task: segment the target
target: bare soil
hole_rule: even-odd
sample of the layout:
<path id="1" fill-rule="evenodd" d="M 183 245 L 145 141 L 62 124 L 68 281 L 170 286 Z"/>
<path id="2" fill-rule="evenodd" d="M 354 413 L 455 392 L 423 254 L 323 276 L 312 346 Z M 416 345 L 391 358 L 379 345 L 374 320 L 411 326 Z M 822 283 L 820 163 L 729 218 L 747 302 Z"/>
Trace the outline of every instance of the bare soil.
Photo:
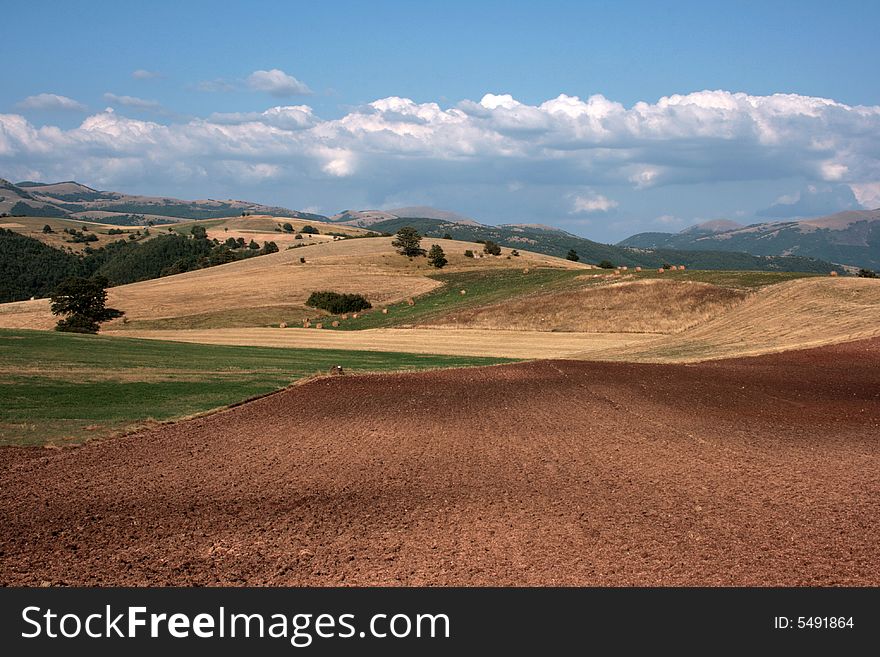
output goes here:
<path id="1" fill-rule="evenodd" d="M 686 365 L 556 361 L 412 374 L 336 377 L 317 380 L 221 413 L 71 450 L 0 448 L 0 583 L 25 585 L 880 585 L 880 338 L 803 351 Z"/>

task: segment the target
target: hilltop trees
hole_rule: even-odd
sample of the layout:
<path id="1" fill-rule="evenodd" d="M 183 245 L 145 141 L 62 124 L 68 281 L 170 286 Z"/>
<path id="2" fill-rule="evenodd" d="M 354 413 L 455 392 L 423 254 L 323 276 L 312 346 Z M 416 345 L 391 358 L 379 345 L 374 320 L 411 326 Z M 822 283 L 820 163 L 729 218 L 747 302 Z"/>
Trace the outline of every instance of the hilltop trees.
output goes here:
<path id="1" fill-rule="evenodd" d="M 426 254 L 425 250 L 420 247 L 421 241 L 421 236 L 416 229 L 410 226 L 406 226 L 399 229 L 392 244 L 400 254 L 409 257 L 422 256 Z"/>
<path id="2" fill-rule="evenodd" d="M 204 226 L 198 225 L 194 225 L 191 230 L 191 233 L 194 239 L 207 239 L 207 232 Z"/>
<path id="3" fill-rule="evenodd" d="M 431 265 L 436 268 L 443 268 L 448 262 L 442 249 L 439 245 L 435 244 L 434 243 L 428 253 L 428 260 Z"/>
<path id="4" fill-rule="evenodd" d="M 72 277 L 61 283 L 51 296 L 51 310 L 54 315 L 65 315 L 63 319 L 59 320 L 55 330 L 66 332 L 85 333 L 98 333 L 100 323 L 122 316 L 125 312 L 111 308 L 106 308 L 107 289 L 108 280 L 103 277 L 88 278 Z"/>
<path id="5" fill-rule="evenodd" d="M 580 260 L 580 258 L 576 251 L 574 249 L 570 249 L 567 254 L 566 257 L 567 260 L 576 262 Z"/>

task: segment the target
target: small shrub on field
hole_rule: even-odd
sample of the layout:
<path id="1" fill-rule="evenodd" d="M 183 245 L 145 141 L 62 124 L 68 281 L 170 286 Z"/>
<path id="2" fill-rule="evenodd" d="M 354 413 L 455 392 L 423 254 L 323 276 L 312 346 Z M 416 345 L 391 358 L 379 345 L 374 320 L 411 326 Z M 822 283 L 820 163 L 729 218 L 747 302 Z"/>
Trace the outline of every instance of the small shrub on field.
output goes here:
<path id="1" fill-rule="evenodd" d="M 600 268 L 605 269 L 613 269 L 616 267 L 615 266 L 611 261 L 607 260 L 602 260 L 598 265 Z"/>
<path id="2" fill-rule="evenodd" d="M 473 258 L 475 257 L 473 251 L 469 249 L 464 251 L 464 256 L 468 258 Z"/>
<path id="3" fill-rule="evenodd" d="M 870 269 L 863 269 L 859 269 L 858 276 L 864 278 L 878 278 L 878 274 L 874 271 Z"/>
<path id="4" fill-rule="evenodd" d="M 576 251 L 574 249 L 570 249 L 567 254 L 566 257 L 567 260 L 576 262 L 580 260 L 580 258 Z"/>
<path id="5" fill-rule="evenodd" d="M 511 253 L 511 256 L 517 257 L 521 255 L 520 254 L 517 249 L 513 249 Z"/>
<path id="6" fill-rule="evenodd" d="M 371 303 L 362 295 L 358 294 L 347 294 L 328 291 L 317 291 L 311 293 L 306 303 L 307 306 L 323 309 L 333 314 L 340 314 L 361 311 L 372 307 Z"/>
<path id="7" fill-rule="evenodd" d="M 290 233 L 294 231 L 294 229 L 291 223 L 287 222 L 285 222 L 282 226 L 283 231 L 286 232 Z"/>
<path id="8" fill-rule="evenodd" d="M 484 244 L 484 252 L 487 254 L 496 256 L 501 254 L 501 247 L 497 244 L 490 240 L 487 240 Z"/>
<path id="9" fill-rule="evenodd" d="M 301 233 L 310 234 L 319 234 L 319 230 L 316 228 L 310 225 L 304 225 L 300 230 Z"/>

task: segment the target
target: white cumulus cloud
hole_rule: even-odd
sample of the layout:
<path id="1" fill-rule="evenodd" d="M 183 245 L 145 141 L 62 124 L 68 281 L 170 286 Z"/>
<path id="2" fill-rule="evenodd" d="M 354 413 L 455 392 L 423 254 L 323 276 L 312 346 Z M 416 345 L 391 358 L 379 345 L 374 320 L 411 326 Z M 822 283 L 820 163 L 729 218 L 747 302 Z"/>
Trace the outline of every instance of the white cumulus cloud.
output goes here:
<path id="1" fill-rule="evenodd" d="M 606 212 L 617 207 L 618 202 L 603 195 L 593 192 L 589 192 L 585 194 L 575 194 L 571 196 L 572 206 L 571 213 L 575 214 L 580 213 L 593 213 Z"/>
<path id="2" fill-rule="evenodd" d="M 286 97 L 296 95 L 307 95 L 312 93 L 308 86 L 294 77 L 279 69 L 257 70 L 250 74 L 246 81 L 249 88 L 265 92 L 278 97 Z"/>

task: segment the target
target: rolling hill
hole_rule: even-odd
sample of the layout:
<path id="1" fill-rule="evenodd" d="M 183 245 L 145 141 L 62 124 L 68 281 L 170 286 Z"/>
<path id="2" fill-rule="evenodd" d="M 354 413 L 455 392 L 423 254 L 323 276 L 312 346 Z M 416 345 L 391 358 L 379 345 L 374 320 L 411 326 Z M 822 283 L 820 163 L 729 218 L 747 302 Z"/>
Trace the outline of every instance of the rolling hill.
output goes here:
<path id="1" fill-rule="evenodd" d="M 440 281 L 428 276 L 438 272 L 423 258 L 409 259 L 396 253 L 389 237 L 365 239 L 328 240 L 300 248 L 284 249 L 278 252 L 211 267 L 110 288 L 107 303 L 126 312 L 126 319 L 106 325 L 108 330 L 162 327 L 228 327 L 277 325 L 282 322 L 298 323 L 306 317 L 316 318 L 328 314 L 303 305 L 312 291 L 321 290 L 363 294 L 378 308 L 426 293 L 442 285 Z M 524 252 L 518 257 L 487 257 L 468 258 L 463 255 L 466 249 L 477 249 L 479 245 L 443 240 L 430 240 L 445 249 L 449 263 L 443 272 L 516 270 L 520 268 L 553 268 L 563 270 L 590 271 L 589 266 L 535 253 Z M 49 312 L 48 299 L 0 304 L 0 328 L 52 328 L 57 320 Z"/>
<path id="2" fill-rule="evenodd" d="M 822 217 L 793 221 L 761 223 L 745 226 L 723 221 L 710 222 L 685 229 L 679 233 L 639 233 L 619 242 L 617 246 L 645 249 L 670 249 L 700 251 L 744 252 L 760 256 L 803 256 L 851 266 L 875 269 L 880 268 L 880 209 L 866 211 L 849 211 Z"/>
<path id="3" fill-rule="evenodd" d="M 121 223 L 128 225 L 132 224 L 131 215 L 142 215 L 153 220 L 162 219 L 207 219 L 240 215 L 244 212 L 254 214 L 314 220 L 326 219 L 321 215 L 296 211 L 285 208 L 238 200 L 218 200 L 210 199 L 190 201 L 167 197 L 157 197 L 134 195 L 111 191 L 100 191 L 74 181 L 46 183 L 26 181 L 16 184 L 0 178 L 0 213 L 15 216 L 39 216 L 68 217 L 95 220 L 112 224 L 118 218 Z"/>

